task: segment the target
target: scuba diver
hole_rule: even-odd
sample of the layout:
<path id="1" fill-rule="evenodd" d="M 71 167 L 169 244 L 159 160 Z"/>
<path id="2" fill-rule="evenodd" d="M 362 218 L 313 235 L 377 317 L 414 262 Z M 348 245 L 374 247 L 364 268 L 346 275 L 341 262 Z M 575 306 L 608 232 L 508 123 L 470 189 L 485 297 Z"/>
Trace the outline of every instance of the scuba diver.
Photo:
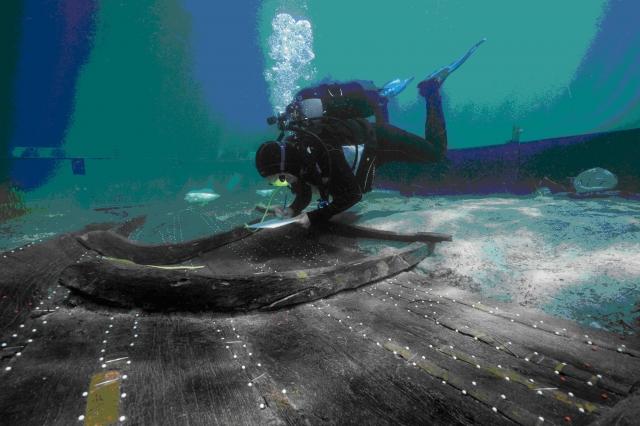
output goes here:
<path id="1" fill-rule="evenodd" d="M 432 73 L 417 85 L 420 95 L 425 99 L 427 112 L 424 138 L 391 125 L 388 121 L 388 100 L 402 91 L 413 78 L 402 80 L 396 79 L 377 89 L 373 82 L 359 80 L 343 83 L 327 83 L 300 90 L 281 115 L 267 119 L 269 124 L 277 124 L 281 132 L 277 140 L 263 143 L 256 153 L 256 165 L 258 172 L 276 186 L 289 186 L 296 197 L 289 207 L 272 209 L 275 215 L 294 218 L 285 223 L 296 222 L 304 227 L 324 222 L 359 202 L 364 194 L 370 191 L 376 167 L 391 162 L 408 162 L 431 163 L 443 160 L 447 150 L 447 136 L 440 92 L 440 88 L 448 76 L 460 66 L 487 39 L 482 39 L 457 61 Z M 320 193 L 317 209 L 306 213 L 301 212 L 311 203 L 313 186 Z"/>

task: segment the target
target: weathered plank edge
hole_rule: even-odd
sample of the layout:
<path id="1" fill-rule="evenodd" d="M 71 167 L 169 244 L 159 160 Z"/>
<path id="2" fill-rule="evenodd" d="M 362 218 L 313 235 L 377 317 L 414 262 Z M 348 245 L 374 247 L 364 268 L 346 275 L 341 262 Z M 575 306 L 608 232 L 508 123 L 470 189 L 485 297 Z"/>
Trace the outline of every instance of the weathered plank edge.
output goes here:
<path id="1" fill-rule="evenodd" d="M 60 276 L 60 284 L 92 299 L 124 307 L 138 306 L 150 310 L 162 309 L 185 310 L 195 310 L 204 309 L 226 311 L 233 310 L 272 309 L 313 300 L 347 289 L 353 288 L 394 275 L 412 267 L 432 253 L 433 244 L 415 243 L 401 249 L 335 266 L 273 273 L 260 273 L 249 275 L 216 275 L 206 268 L 195 270 L 164 270 L 128 262 L 121 263 L 99 256 L 90 257 L 65 269 Z"/>

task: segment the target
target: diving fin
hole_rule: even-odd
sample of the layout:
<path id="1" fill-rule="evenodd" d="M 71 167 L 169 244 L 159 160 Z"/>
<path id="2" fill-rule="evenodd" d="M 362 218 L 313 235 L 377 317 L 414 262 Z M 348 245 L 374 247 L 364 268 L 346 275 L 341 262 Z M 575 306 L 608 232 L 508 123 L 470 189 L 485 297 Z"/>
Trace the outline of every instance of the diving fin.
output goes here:
<path id="1" fill-rule="evenodd" d="M 477 49 L 477 48 L 488 39 L 483 38 L 469 49 L 464 55 L 455 61 L 448 65 L 443 67 L 426 77 L 423 81 L 427 81 L 431 79 L 437 79 L 441 85 L 448 76 L 461 66 Z"/>
<path id="2" fill-rule="evenodd" d="M 413 77 L 406 79 L 395 79 L 388 82 L 384 85 L 382 89 L 379 89 L 379 95 L 388 98 L 394 97 L 403 91 L 407 86 L 414 78 Z"/>

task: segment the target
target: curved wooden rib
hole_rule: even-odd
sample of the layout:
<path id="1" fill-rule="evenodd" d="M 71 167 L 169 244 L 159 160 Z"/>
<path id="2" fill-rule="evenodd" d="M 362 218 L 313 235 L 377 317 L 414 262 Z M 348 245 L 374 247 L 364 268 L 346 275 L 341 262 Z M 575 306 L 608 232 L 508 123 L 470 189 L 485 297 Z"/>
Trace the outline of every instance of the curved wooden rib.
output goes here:
<path id="1" fill-rule="evenodd" d="M 134 242 L 112 231 L 94 231 L 78 236 L 77 239 L 82 245 L 103 255 L 117 258 L 126 259 L 139 264 L 161 264 L 166 265 L 175 264 L 197 256 L 202 253 L 212 250 L 253 235 L 256 231 L 251 231 L 243 227 L 239 227 L 226 232 L 203 238 L 180 243 L 172 244 L 147 245 Z"/>
<path id="2" fill-rule="evenodd" d="M 151 310 L 223 310 L 274 309 L 289 305 L 315 300 L 346 289 L 350 289 L 397 274 L 414 266 L 432 252 L 433 244 L 414 243 L 404 248 L 382 255 L 373 256 L 336 266 L 274 273 L 260 273 L 244 276 L 240 275 L 230 276 L 214 275 L 208 268 L 195 270 L 159 269 L 101 257 L 94 258 L 69 266 L 60 277 L 61 284 L 97 301 L 124 307 L 138 307 Z"/>
<path id="3" fill-rule="evenodd" d="M 392 241 L 415 242 L 433 243 L 447 241 L 452 241 L 452 236 L 448 234 L 425 232 L 421 232 L 413 234 L 402 234 L 389 231 L 373 229 L 357 225 L 352 225 L 335 222 L 329 222 L 326 226 L 327 230 L 333 233 L 349 237 L 365 238 Z"/>
<path id="4" fill-rule="evenodd" d="M 86 233 L 77 237 L 78 241 L 84 246 L 105 256 L 129 260 L 141 264 L 160 264 L 167 265 L 179 263 L 204 253 L 253 235 L 256 231 L 252 231 L 242 227 L 238 227 L 226 232 L 203 238 L 175 244 L 146 245 L 134 242 L 124 236 L 112 231 L 94 231 Z M 453 240 L 450 234 L 423 232 L 412 234 L 401 234 L 390 231 L 378 230 L 361 226 L 334 222 L 330 222 L 322 227 L 323 231 L 347 237 L 365 238 L 392 241 L 433 243 Z"/>

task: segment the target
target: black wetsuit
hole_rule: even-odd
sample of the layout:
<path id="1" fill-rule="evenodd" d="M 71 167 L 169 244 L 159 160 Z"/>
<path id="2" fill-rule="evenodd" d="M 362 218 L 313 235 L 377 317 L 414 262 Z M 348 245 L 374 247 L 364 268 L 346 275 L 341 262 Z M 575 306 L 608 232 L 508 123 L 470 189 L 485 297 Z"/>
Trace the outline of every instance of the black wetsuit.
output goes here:
<path id="1" fill-rule="evenodd" d="M 301 131 L 296 132 L 293 141 L 300 143 L 306 153 L 303 169 L 299 178 L 290 188 L 297 195 L 290 207 L 298 215 L 311 202 L 312 194 L 310 184 L 318 188 L 321 198 L 331 201 L 323 207 L 307 213 L 312 224 L 324 221 L 354 205 L 361 200 L 362 194 L 370 191 L 376 166 L 391 162 L 413 162 L 428 163 L 441 161 L 445 156 L 447 148 L 446 128 L 439 89 L 437 82 L 428 82 L 420 90 L 426 101 L 427 115 L 425 123 L 425 138 L 405 131 L 380 119 L 383 114 L 376 110 L 377 123 L 372 123 L 363 118 L 349 119 L 341 119 L 326 117 L 309 121 Z M 354 171 L 345 157 L 342 146 L 364 145 L 358 167 Z M 318 138 L 324 142 L 319 145 Z"/>

